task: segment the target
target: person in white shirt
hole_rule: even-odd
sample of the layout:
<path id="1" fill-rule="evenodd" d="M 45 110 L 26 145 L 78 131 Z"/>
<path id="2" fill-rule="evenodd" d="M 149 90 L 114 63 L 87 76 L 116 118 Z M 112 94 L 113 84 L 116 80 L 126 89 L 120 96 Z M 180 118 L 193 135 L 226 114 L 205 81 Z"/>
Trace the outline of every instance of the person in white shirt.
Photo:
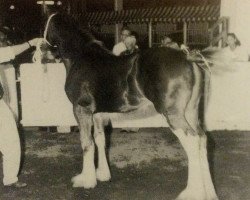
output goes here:
<path id="1" fill-rule="evenodd" d="M 240 42 L 234 33 L 228 33 L 227 38 L 227 47 L 223 48 L 223 55 L 229 60 L 236 61 L 240 62 L 238 61 L 244 62 L 249 61 L 249 55 L 246 48 L 243 46 L 242 46 Z"/>
<path id="2" fill-rule="evenodd" d="M 123 52 L 127 50 L 127 48 L 124 42 L 128 36 L 129 37 L 131 34 L 131 30 L 127 27 L 123 27 L 121 31 L 121 37 L 120 35 L 121 40 L 122 41 L 118 43 L 114 46 L 112 51 L 114 55 L 118 56 Z"/>
<path id="3" fill-rule="evenodd" d="M 4 186 L 25 187 L 27 184 L 18 181 L 18 174 L 20 166 L 21 153 L 19 136 L 15 119 L 13 113 L 9 107 L 3 99 L 3 91 L 1 88 L 0 93 L 0 151 L 3 157 L 3 182 Z M 16 45 L 14 46 L 0 47 L 0 63 L 7 62 L 15 58 L 15 56 L 23 52 L 33 46 L 35 46 L 38 42 L 39 38 L 36 38 L 22 44 Z"/>
<path id="4" fill-rule="evenodd" d="M 128 36 L 125 40 L 124 43 L 126 47 L 126 50 L 120 53 L 122 54 L 119 55 L 126 55 L 131 54 L 135 52 L 139 52 L 137 51 L 139 50 L 137 45 L 136 44 L 136 40 L 135 36 L 131 35 L 132 36 Z"/>

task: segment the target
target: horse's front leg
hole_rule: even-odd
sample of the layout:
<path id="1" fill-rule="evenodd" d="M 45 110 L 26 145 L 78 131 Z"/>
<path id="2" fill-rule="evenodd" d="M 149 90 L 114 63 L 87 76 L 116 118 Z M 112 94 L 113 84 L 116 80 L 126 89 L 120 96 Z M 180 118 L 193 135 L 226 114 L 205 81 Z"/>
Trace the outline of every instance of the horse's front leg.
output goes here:
<path id="1" fill-rule="evenodd" d="M 105 147 L 106 146 L 104 128 L 106 119 L 103 118 L 102 114 L 98 113 L 96 114 L 95 114 L 93 118 L 94 124 L 94 134 L 95 142 L 97 146 L 98 150 L 98 166 L 96 172 L 97 179 L 100 181 L 106 181 L 110 180 L 111 176 L 110 171 L 107 160 L 106 156 Z"/>
<path id="2" fill-rule="evenodd" d="M 74 187 L 83 187 L 87 189 L 89 188 L 93 188 L 97 185 L 96 176 L 94 161 L 94 155 L 95 147 L 92 136 L 91 131 L 91 130 L 93 123 L 93 116 L 92 111 L 88 108 L 77 105 L 78 106 L 74 106 L 74 113 L 77 121 L 79 125 L 81 145 L 83 150 L 83 165 L 81 174 L 78 175 L 72 178 L 73 186 Z"/>

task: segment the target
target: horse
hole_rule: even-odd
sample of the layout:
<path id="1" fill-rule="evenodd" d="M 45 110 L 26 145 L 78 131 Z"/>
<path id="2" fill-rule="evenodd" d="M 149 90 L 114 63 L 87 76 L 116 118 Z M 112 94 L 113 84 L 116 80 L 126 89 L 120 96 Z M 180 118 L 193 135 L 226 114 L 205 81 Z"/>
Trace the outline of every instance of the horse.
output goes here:
<path id="1" fill-rule="evenodd" d="M 199 104 L 203 89 L 204 83 L 204 78 L 202 69 L 188 60 L 186 56 L 182 51 L 166 48 L 152 48 L 142 52 L 118 57 L 114 55 L 101 44 L 89 31 L 81 29 L 73 18 L 63 14 L 56 13 L 49 17 L 46 24 L 44 34 L 44 39 L 48 45 L 58 50 L 66 68 L 67 76 L 66 78 L 65 89 L 67 96 L 73 106 L 74 115 L 79 126 L 81 146 L 83 151 L 83 157 L 82 172 L 78 175 L 72 178 L 73 187 L 83 187 L 87 189 L 96 187 L 97 181 L 110 181 L 111 175 L 105 152 L 105 137 L 104 128 L 110 119 L 112 114 L 118 116 L 141 117 L 145 117 L 144 114 L 138 114 L 137 110 L 139 110 L 150 102 L 154 107 L 156 111 L 164 116 L 169 125 L 172 132 L 177 136 L 187 155 L 188 161 L 188 178 L 186 188 L 180 193 L 176 199 L 181 200 L 214 200 L 218 199 L 211 177 L 209 167 L 207 156 L 207 137 L 200 125 L 198 110 Z M 94 159 L 95 143 L 98 150 L 98 165 L 95 169 Z M 92 135 L 92 127 L 94 131 Z"/>

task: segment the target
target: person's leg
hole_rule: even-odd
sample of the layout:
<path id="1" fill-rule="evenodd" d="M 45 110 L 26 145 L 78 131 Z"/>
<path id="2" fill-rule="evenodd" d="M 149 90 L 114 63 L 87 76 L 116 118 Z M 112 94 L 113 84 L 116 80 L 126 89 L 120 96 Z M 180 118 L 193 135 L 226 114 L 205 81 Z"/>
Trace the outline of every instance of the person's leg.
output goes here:
<path id="1" fill-rule="evenodd" d="M 5 185 L 9 185 L 17 182 L 18 181 L 18 177 L 17 176 L 19 171 L 20 163 L 21 152 L 20 147 L 20 141 L 16 124 L 14 117 L 10 109 L 3 100 L 0 100 L 0 135 L 1 139 L 0 144 L 0 149 L 2 153 L 3 157 L 3 176 L 4 174 L 3 183 Z"/>

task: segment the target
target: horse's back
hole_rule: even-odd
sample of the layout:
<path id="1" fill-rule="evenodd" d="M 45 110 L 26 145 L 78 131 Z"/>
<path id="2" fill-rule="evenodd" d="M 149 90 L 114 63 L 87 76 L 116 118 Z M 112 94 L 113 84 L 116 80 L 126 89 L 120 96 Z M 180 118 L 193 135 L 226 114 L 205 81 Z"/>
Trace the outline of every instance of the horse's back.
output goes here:
<path id="1" fill-rule="evenodd" d="M 151 48 L 142 53 L 140 59 L 140 63 L 141 69 L 153 72 L 158 72 L 162 70 L 163 70 L 169 74 L 173 75 L 181 73 L 182 70 L 188 67 L 189 67 L 189 63 L 186 58 L 186 56 L 182 51 L 174 49 L 163 47 L 159 47 L 161 48 Z"/>

